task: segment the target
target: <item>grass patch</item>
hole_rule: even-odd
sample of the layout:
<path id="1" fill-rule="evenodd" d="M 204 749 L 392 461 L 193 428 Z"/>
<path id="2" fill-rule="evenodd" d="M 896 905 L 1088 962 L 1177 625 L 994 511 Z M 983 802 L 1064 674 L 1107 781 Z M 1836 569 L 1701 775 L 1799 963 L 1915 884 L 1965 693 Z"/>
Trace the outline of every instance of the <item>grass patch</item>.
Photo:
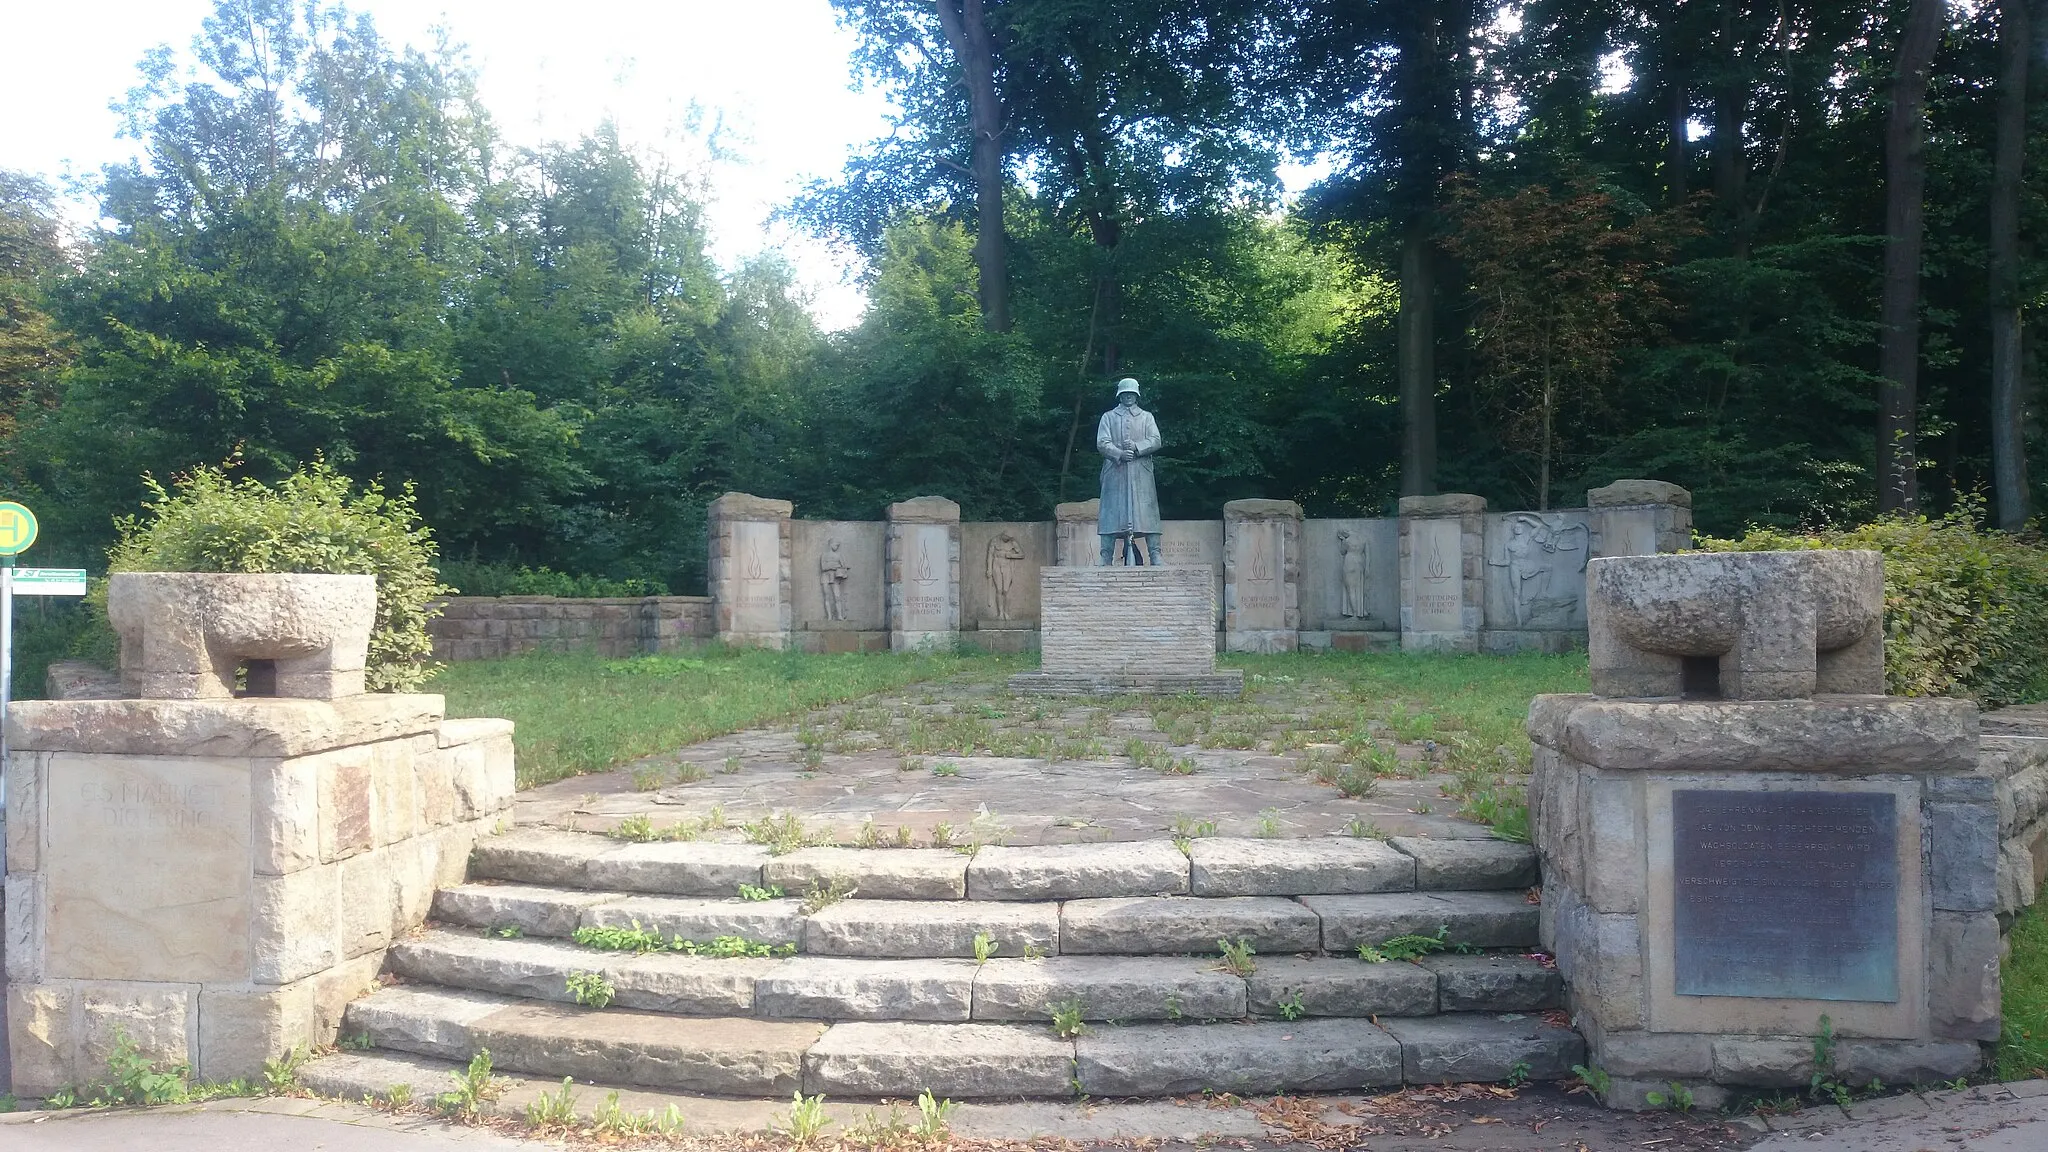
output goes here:
<path id="1" fill-rule="evenodd" d="M 817 655 L 759 650 L 710 649 L 696 655 L 611 659 L 591 653 L 532 653 L 504 659 L 452 664 L 428 685 L 445 696 L 450 717 L 501 717 L 515 721 L 518 785 L 524 789 L 585 773 L 604 771 L 631 760 L 798 715 L 812 708 L 958 674 L 994 679 L 1025 667 L 1019 658 L 987 655 L 857 654 Z"/>
<path id="2" fill-rule="evenodd" d="M 1336 681 L 1391 734 L 1405 740 L 1454 736 L 1483 749 L 1527 747 L 1524 729 L 1530 698 L 1538 694 L 1589 692 L 1585 654 L 1413 655 L 1394 653 L 1303 653 L 1268 656 L 1226 655 L 1218 659 L 1223 666 L 1242 668 L 1247 673 L 1249 697 L 1266 685 L 1309 680 Z"/>
<path id="3" fill-rule="evenodd" d="M 2002 967 L 2002 1035 L 1996 1058 L 1996 1069 L 2001 1081 L 2048 1076 L 2048 904 L 2048 888 L 2017 918 L 2010 935 L 2011 950 Z"/>

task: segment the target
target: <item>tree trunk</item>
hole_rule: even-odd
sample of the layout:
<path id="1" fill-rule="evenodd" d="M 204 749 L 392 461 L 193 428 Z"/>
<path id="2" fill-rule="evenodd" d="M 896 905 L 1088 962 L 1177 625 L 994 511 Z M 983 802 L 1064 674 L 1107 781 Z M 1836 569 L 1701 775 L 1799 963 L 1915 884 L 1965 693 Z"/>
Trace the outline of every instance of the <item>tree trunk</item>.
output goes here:
<path id="1" fill-rule="evenodd" d="M 2025 409 L 2022 382 L 2022 318 L 2019 289 L 2018 216 L 2024 164 L 2029 55 L 2032 45 L 2033 6 L 2041 0 L 2001 0 L 1999 22 L 2000 71 L 1993 173 L 1989 202 L 1989 284 L 1991 351 L 1991 433 L 1997 521 L 2000 528 L 2011 532 L 2024 528 L 2030 513 L 2024 438 Z"/>
<path id="2" fill-rule="evenodd" d="M 1403 237 L 1399 284 L 1398 365 L 1404 425 L 1401 495 L 1426 495 L 1435 493 L 1436 439 L 1434 337 L 1434 253 L 1425 219 L 1410 222 Z"/>
<path id="3" fill-rule="evenodd" d="M 986 331 L 1007 332 L 1011 326 L 1007 287 L 1007 265 L 1003 204 L 1004 182 L 1002 109 L 995 82 L 995 53 L 982 0 L 937 0 L 939 20 L 965 76 L 973 133 L 971 160 L 976 187 L 977 237 L 973 252 L 979 274 L 978 295 Z"/>
<path id="4" fill-rule="evenodd" d="M 1915 440 L 1919 288 L 1924 228 L 1925 135 L 1924 106 L 1930 66 L 1944 26 L 1945 0 L 1912 0 L 1901 35 L 1885 137 L 1887 242 L 1882 280 L 1879 419 L 1877 450 L 1878 509 L 1882 512 L 1909 512 L 1917 508 L 1917 448 Z"/>
<path id="5" fill-rule="evenodd" d="M 1683 204 L 1688 193 L 1689 161 L 1687 143 L 1690 115 L 1690 97 L 1683 72 L 1674 71 L 1667 79 L 1667 106 L 1668 136 L 1666 156 L 1667 180 L 1670 202 L 1674 207 Z"/>

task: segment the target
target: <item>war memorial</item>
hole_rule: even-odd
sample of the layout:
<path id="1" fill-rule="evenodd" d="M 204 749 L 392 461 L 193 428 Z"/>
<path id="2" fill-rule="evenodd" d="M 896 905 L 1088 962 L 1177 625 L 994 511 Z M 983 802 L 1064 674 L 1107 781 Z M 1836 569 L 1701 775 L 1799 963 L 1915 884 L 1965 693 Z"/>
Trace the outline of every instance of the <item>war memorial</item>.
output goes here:
<path id="1" fill-rule="evenodd" d="M 445 719 L 440 696 L 363 693 L 371 577 L 132 574 L 114 578 L 107 607 L 123 641 L 115 698 L 17 702 L 8 715 L 5 974 L 12 1091 L 39 1098 L 91 1079 L 121 1037 L 209 1078 L 253 1077 L 285 1052 L 318 1049 L 304 1083 L 337 1093 L 428 1092 L 484 1049 L 522 1091 L 565 1078 L 681 1099 L 1127 1097 L 1329 1091 L 1428 1083 L 1597 1077 L 1604 1102 L 1626 1109 L 1804 1084 L 1818 1071 L 1853 1083 L 1928 1084 L 1971 1073 L 1998 1032 L 2000 931 L 2041 881 L 2048 735 L 2022 716 L 1984 724 L 1969 701 L 1884 695 L 1881 558 L 1869 552 L 1687 554 L 1688 496 L 1651 480 L 1593 490 L 1584 509 L 1493 513 L 1475 496 L 1409 497 L 1393 519 L 1306 520 L 1290 501 L 1236 500 L 1217 521 L 1162 521 L 1150 469 L 1165 438 L 1128 380 L 1098 429 L 1103 497 L 1039 523 L 965 523 L 950 499 L 893 503 L 879 523 L 797 521 L 788 502 L 732 493 L 711 508 L 707 641 L 828 651 L 985 644 L 1043 654 L 1004 691 L 1023 700 L 1235 696 L 1245 683 L 1216 653 L 1386 647 L 1425 653 L 1587 648 L 1592 693 L 1534 699 L 1530 845 L 1454 817 L 1332 796 L 1276 757 L 1190 753 L 1184 778 L 1025 755 L 977 757 L 972 775 L 1007 806 L 968 840 L 888 847 L 851 828 L 854 812 L 915 810 L 924 786 L 890 755 L 801 764 L 788 734 L 743 734 L 679 754 L 764 764 L 644 801 L 696 819 L 705 800 L 837 830 L 822 841 L 750 842 L 725 822 L 640 841 L 602 834 L 611 801 L 547 789 L 514 797 L 510 723 Z M 1254 836 L 1167 826 L 1168 794 L 1204 789 L 1219 805 L 1286 813 Z M 659 948 L 595 951 L 581 943 L 594 931 L 649 933 Z"/>

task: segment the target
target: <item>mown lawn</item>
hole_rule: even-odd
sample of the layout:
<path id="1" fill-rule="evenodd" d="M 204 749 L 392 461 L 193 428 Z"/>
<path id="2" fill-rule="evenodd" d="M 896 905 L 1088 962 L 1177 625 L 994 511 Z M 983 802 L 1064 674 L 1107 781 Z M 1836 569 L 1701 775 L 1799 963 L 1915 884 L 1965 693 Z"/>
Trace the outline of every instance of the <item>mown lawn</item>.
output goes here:
<path id="1" fill-rule="evenodd" d="M 1524 653 L 1507 656 L 1465 655 L 1408 655 L 1397 653 L 1301 653 L 1273 656 L 1226 655 L 1220 659 L 1225 666 L 1244 668 L 1254 687 L 1291 677 L 1342 687 L 1353 699 L 1389 710 L 1433 717 L 1436 729 L 1461 733 L 1477 745 L 1518 747 L 1526 743 L 1523 726 L 1532 696 L 1549 693 L 1580 693 L 1588 691 L 1586 657 L 1581 652 L 1559 655 Z"/>
<path id="2" fill-rule="evenodd" d="M 2002 983 L 2003 1034 L 1997 1053 L 1997 1073 L 2002 1080 L 2048 1076 L 2048 903 L 2048 892 L 2044 892 L 2042 898 L 2020 915 L 2010 934 L 2011 952 L 2003 964 Z"/>
<path id="3" fill-rule="evenodd" d="M 519 787 L 528 788 L 584 773 L 604 771 L 634 759 L 801 714 L 812 708 L 955 675 L 996 678 L 1026 667 L 1025 659 L 982 655 L 843 654 L 821 655 L 756 650 L 709 649 L 692 655 L 610 659 L 590 653 L 533 653 L 505 659 L 450 664 L 422 690 L 446 694 L 449 716 L 509 718 L 515 722 Z"/>

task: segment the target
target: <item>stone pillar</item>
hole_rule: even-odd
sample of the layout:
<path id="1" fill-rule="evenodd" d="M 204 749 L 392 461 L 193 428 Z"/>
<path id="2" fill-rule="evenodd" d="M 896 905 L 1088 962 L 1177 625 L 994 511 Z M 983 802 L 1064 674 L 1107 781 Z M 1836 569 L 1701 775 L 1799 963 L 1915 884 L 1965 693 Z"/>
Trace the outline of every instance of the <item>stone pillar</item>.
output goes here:
<path id="1" fill-rule="evenodd" d="M 1250 499 L 1227 502 L 1224 507 L 1224 638 L 1227 651 L 1265 653 L 1293 651 L 1297 645 L 1300 623 L 1301 532 L 1302 514 L 1299 504 L 1285 500 Z"/>
<path id="2" fill-rule="evenodd" d="M 792 503 L 729 492 L 710 504 L 708 586 L 714 605 L 716 639 L 722 643 L 780 649 L 787 646 L 792 625 Z"/>
<path id="3" fill-rule="evenodd" d="M 359 693 L 328 698 L 130 698 L 19 702 L 8 709 L 5 937 L 6 1013 L 13 1094 L 37 1097 L 104 1078 L 107 1058 L 123 1033 L 153 1062 L 188 1064 L 197 1078 L 216 1081 L 261 1075 L 266 1060 L 335 1041 L 345 1004 L 375 986 L 389 944 L 425 921 L 436 888 L 461 882 L 475 841 L 509 818 L 514 786 L 512 724 L 501 720 L 445 720 L 440 695 Z M 344 635 L 303 610 L 317 601 L 244 603 L 211 593 L 193 602 L 190 659 L 209 652 L 236 664 L 254 647 L 350 666 L 364 652 L 312 652 L 304 636 Z M 150 664 L 124 670 L 140 684 L 165 663 L 168 631 L 152 633 Z M 290 620 L 299 628 L 292 641 L 239 630 L 250 620 Z M 126 591 L 110 589 L 110 613 L 124 619 Z"/>
<path id="4" fill-rule="evenodd" d="M 1602 558 L 1590 561 L 1590 628 L 1643 658 L 1612 662 L 1592 679 L 1597 695 L 1537 696 L 1526 724 L 1535 749 L 1529 820 L 1544 872 L 1539 936 L 1567 982 L 1569 1006 L 1596 1065 L 1612 1077 L 1606 1103 L 1635 1110 L 1677 1080 L 1702 1108 L 1720 1107 L 1735 1088 L 1797 1088 L 1817 1073 L 1854 1086 L 1932 1084 L 1974 1071 L 1999 1031 L 1998 805 L 1995 777 L 1979 766 L 1978 714 L 1970 701 L 1882 696 L 1882 579 L 1876 552 L 1793 552 Z M 1823 1017 L 1836 1035 L 1832 1068 L 1812 1066 Z M 1747 562 L 1761 554 L 1782 561 L 1771 574 Z M 1796 633 L 1808 647 L 1802 659 L 1787 643 Z"/>
<path id="5" fill-rule="evenodd" d="M 1483 497 L 1467 494 L 1401 497 L 1399 504 L 1401 650 L 1406 651 L 1476 652 L 1484 620 L 1484 539 L 1487 504 Z"/>
<path id="6" fill-rule="evenodd" d="M 1097 531 L 1100 499 L 1058 504 L 1055 510 L 1055 567 L 1090 567 L 1099 565 L 1100 545 Z"/>
<path id="7" fill-rule="evenodd" d="M 1587 502 L 1592 518 L 1595 556 L 1620 556 L 1680 552 L 1692 546 L 1691 495 L 1687 489 L 1662 481 L 1626 479 L 1587 491 Z"/>
<path id="8" fill-rule="evenodd" d="M 885 539 L 886 599 L 891 651 L 910 651 L 928 648 L 951 648 L 957 643 L 960 623 L 960 511 L 957 503 L 941 497 L 920 497 L 888 506 Z"/>

